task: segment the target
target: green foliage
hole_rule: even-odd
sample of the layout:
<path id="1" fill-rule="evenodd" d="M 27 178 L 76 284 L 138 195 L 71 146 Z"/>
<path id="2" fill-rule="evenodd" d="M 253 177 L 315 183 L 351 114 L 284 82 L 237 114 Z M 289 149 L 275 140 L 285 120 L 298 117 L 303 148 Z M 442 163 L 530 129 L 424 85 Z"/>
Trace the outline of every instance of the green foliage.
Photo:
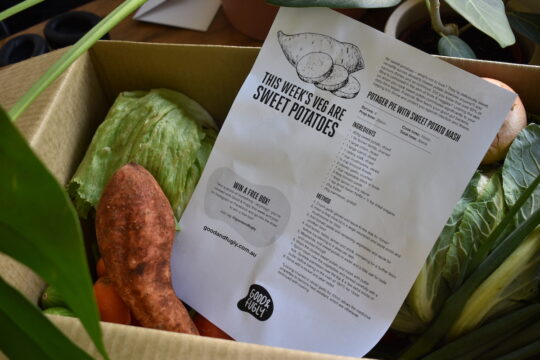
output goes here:
<path id="1" fill-rule="evenodd" d="M 515 12 L 507 12 L 509 22 L 513 29 L 537 44 L 540 44 L 540 14 L 531 13 Z"/>
<path id="2" fill-rule="evenodd" d="M 500 172 L 492 173 L 489 177 L 477 171 L 473 177 L 467 187 L 431 251 L 405 302 L 405 306 L 399 312 L 393 327 L 398 330 L 408 332 L 406 328 L 399 327 L 406 323 L 408 327 L 415 328 L 417 332 L 422 331 L 434 318 L 453 289 L 460 285 L 468 265 L 468 261 L 501 220 L 504 215 L 504 202 Z"/>
<path id="3" fill-rule="evenodd" d="M 540 223 L 540 209 L 538 209 L 524 222 L 520 225 L 498 245 L 478 267 L 465 281 L 446 301 L 434 320 L 429 326 L 401 356 L 400 359 L 407 360 L 417 359 L 429 353 L 445 336 L 460 315 L 463 308 L 472 295 L 482 283 L 486 279 L 507 259 L 522 242 Z M 523 198 L 514 205 L 517 209 L 521 206 L 525 199 Z M 530 188 L 536 188 L 540 179 L 540 175 Z"/>
<path id="4" fill-rule="evenodd" d="M 520 132 L 512 144 L 506 157 L 503 167 L 503 184 L 507 205 L 512 206 L 525 190 L 540 173 L 540 142 L 540 125 L 536 124 L 530 124 Z M 536 210 L 540 201 L 540 188 L 537 188 L 531 197 L 520 210 L 515 219 L 515 223 L 518 224 L 522 222 Z"/>
<path id="5" fill-rule="evenodd" d="M 0 167 L 2 171 L 0 178 L 0 197 L 7 206 L 0 207 L 0 251 L 26 265 L 50 284 L 55 286 L 73 312 L 79 319 L 97 348 L 104 358 L 108 358 L 103 344 L 98 312 L 94 299 L 79 221 L 70 200 L 63 188 L 37 157 L 13 124 L 18 117 L 35 98 L 81 55 L 114 26 L 143 4 L 147 0 L 126 0 L 66 52 L 31 88 L 10 110 L 9 116 L 0 108 Z M 64 358 L 81 359 L 86 355 L 59 332 L 42 323 L 47 319 L 40 311 L 28 311 L 28 304 L 16 298 L 12 291 L 0 291 L 4 302 L 0 316 L 0 337 L 11 341 L 0 341 L 1 349 L 14 358 Z M 54 343 L 57 352 L 51 352 L 46 342 Z"/>
<path id="6" fill-rule="evenodd" d="M 505 13 L 505 6 L 503 0 L 445 0 L 449 5 L 475 27 L 488 35 L 497 41 L 501 47 L 505 47 L 515 43 L 515 38 Z"/>
<path id="7" fill-rule="evenodd" d="M 472 179 L 438 239 L 393 325 L 397 330 L 423 333 L 412 347 L 404 354 L 404 359 L 414 359 L 422 354 L 429 353 L 430 349 L 443 338 L 452 339 L 468 332 L 483 328 L 483 324 L 506 314 L 511 314 L 528 303 L 538 298 L 540 279 L 540 230 L 535 228 L 540 222 L 540 189 L 538 185 L 540 181 L 540 124 L 531 124 L 521 132 L 511 146 L 502 168 L 488 177 L 477 173 Z M 463 359 L 480 354 L 486 349 L 470 351 Z M 405 321 L 414 322 L 404 326 Z M 497 345 L 491 342 L 490 347 Z"/>
<path id="8" fill-rule="evenodd" d="M 68 359 L 93 359 L 76 346 L 45 317 L 36 306 L 32 304 L 14 288 L 9 285 L 0 277 L 0 348 L 10 359 L 41 359 L 45 360 Z"/>
<path id="9" fill-rule="evenodd" d="M 476 59 L 476 56 L 472 48 L 464 41 L 458 37 L 454 35 L 444 35 L 439 39 L 438 46 L 438 51 L 439 55 L 456 57 L 465 58 Z"/>
<path id="10" fill-rule="evenodd" d="M 540 319 L 540 304 L 534 304 L 489 323 L 482 327 L 442 347 L 422 359 L 425 360 L 463 359 L 468 355 L 477 350 L 485 350 L 484 345 L 492 346 L 496 345 L 496 342 L 502 341 L 509 337 L 517 329 L 530 324 L 536 319 Z M 476 359 L 482 352 L 478 352 L 475 357 L 469 359 Z"/>
<path id="11" fill-rule="evenodd" d="M 82 235 L 77 216 L 65 191 L 33 152 L 25 140 L 16 129 L 6 113 L 0 110 L 0 167 L 2 171 L 0 178 L 0 197 L 6 206 L 0 207 L 0 251 L 25 264 L 49 283 L 54 285 L 63 296 L 66 302 L 78 317 L 100 351 L 105 355 L 105 351 L 101 338 L 101 332 L 97 307 L 94 301 L 91 280 L 85 256 Z M 22 309 L 28 306 L 22 302 L 18 303 L 11 297 L 9 316 L 11 320 L 1 325 L 15 323 L 20 326 L 19 332 L 27 332 L 34 341 L 37 334 L 33 322 L 42 321 L 43 315 L 38 312 L 27 313 Z M 47 333 L 47 338 L 55 336 L 51 333 Z M 2 295 L 9 296 L 9 294 L 0 291 Z M 19 303 L 21 308 L 17 309 Z"/>

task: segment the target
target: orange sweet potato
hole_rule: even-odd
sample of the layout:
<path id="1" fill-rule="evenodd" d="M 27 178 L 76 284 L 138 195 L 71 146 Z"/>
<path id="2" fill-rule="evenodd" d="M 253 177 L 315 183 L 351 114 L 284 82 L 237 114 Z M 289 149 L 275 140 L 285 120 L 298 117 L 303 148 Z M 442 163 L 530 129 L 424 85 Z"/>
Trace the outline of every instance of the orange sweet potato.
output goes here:
<path id="1" fill-rule="evenodd" d="M 137 320 L 145 327 L 192 334 L 199 334 L 197 329 L 184 306 L 172 289 L 170 268 L 169 264 L 175 231 L 175 220 L 171 206 L 157 182 L 149 172 L 141 166 L 133 163 L 123 166 L 113 174 L 104 190 L 96 210 L 96 232 L 98 244 L 109 276 L 122 299 L 128 306 Z"/>

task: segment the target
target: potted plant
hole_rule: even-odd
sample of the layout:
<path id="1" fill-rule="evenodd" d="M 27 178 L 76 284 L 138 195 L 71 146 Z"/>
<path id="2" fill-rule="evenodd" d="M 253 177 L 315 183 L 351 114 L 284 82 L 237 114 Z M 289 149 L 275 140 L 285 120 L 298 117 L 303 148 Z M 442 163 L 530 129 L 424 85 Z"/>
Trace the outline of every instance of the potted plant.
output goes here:
<path id="1" fill-rule="evenodd" d="M 424 51 L 446 56 L 473 58 L 488 60 L 536 64 L 540 62 L 540 50 L 537 44 L 540 42 L 540 15 L 528 12 L 532 9 L 522 6 L 523 1 L 519 1 L 505 3 L 501 0 L 494 1 L 480 0 L 475 1 L 473 6 L 471 1 L 447 0 L 443 2 L 436 0 L 407 0 L 396 8 L 389 18 L 385 26 L 385 33 L 402 40 Z M 517 34 L 517 42 L 514 32 L 515 30 Z"/>
<path id="2" fill-rule="evenodd" d="M 231 24 L 239 31 L 251 37 L 261 41 L 264 40 L 268 32 L 280 6 L 299 7 L 331 7 L 344 14 L 353 18 L 358 19 L 365 13 L 365 9 L 372 8 L 390 7 L 398 4 L 402 0 L 313 0 L 222 0 L 222 4 L 225 15 Z"/>

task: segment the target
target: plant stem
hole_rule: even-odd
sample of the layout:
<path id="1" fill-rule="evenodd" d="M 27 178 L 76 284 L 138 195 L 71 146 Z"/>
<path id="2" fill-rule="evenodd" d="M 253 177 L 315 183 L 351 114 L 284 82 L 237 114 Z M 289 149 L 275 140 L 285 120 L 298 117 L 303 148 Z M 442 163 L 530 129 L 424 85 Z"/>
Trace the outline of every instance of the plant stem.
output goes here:
<path id="1" fill-rule="evenodd" d="M 74 45 L 52 66 L 48 69 L 45 73 L 19 100 L 9 111 L 10 118 L 15 121 L 30 104 L 55 80 L 81 55 L 91 47 L 108 32 L 126 17 L 148 0 L 126 0 L 101 21 L 89 32 L 85 35 Z"/>
<path id="2" fill-rule="evenodd" d="M 1 21 L 24 10 L 37 4 L 45 0 L 26 0 L 5 10 L 2 12 L 0 12 L 0 21 Z"/>
<path id="3" fill-rule="evenodd" d="M 450 24 L 444 25 L 441 18 L 440 13 L 440 0 L 429 0 L 428 8 L 430 15 L 431 23 L 432 27 L 437 33 L 445 35 L 453 35 L 458 36 L 458 29 L 457 25 L 452 23 Z"/>

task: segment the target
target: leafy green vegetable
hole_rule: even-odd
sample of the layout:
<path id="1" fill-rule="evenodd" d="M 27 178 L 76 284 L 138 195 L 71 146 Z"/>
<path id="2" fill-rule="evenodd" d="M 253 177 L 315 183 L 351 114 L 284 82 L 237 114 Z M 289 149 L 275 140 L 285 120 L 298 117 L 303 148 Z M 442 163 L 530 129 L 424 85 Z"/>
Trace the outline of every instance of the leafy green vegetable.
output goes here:
<path id="1" fill-rule="evenodd" d="M 480 172 L 476 172 L 464 192 L 454 209 L 449 219 L 445 225 L 420 272 L 404 303 L 393 323 L 391 328 L 408 333 L 416 333 L 421 332 L 434 317 L 436 313 L 449 293 L 449 288 L 443 277 L 443 273 L 441 270 L 445 266 L 448 248 L 454 234 L 459 224 L 468 205 L 474 201 L 477 197 L 477 186 L 482 176 Z"/>
<path id="2" fill-rule="evenodd" d="M 526 301 L 536 297 L 539 292 L 538 288 L 540 269 L 540 229 L 537 229 L 527 237 L 483 283 L 479 285 L 475 292 L 471 295 L 458 318 L 447 333 L 447 338 L 453 339 L 473 329 L 490 318 L 524 306 Z"/>
<path id="3" fill-rule="evenodd" d="M 505 213 L 505 206 L 500 172 L 496 171 L 489 176 L 483 175 L 480 176 L 475 188 L 476 192 L 476 198 L 474 202 L 470 203 L 465 210 L 459 226 L 453 235 L 446 256 L 446 263 L 444 268 L 435 270 L 442 271 L 445 279 L 451 289 L 455 289 L 462 283 L 469 261 L 494 229 L 499 224 L 503 218 Z"/>
<path id="4" fill-rule="evenodd" d="M 430 352 L 436 344 L 440 342 L 446 335 L 448 331 L 459 316 L 463 308 L 471 296 L 482 283 L 485 279 L 489 277 L 540 223 L 540 209 L 538 209 L 524 222 L 522 223 L 495 248 L 489 255 L 452 295 L 446 300 L 437 316 L 429 326 L 401 356 L 400 358 L 404 360 L 416 359 Z M 523 202 L 518 202 L 513 206 L 520 207 Z M 535 180 L 534 187 L 539 183 Z"/>
<path id="5" fill-rule="evenodd" d="M 501 171 L 496 172 L 487 177 L 478 173 L 474 176 L 438 239 L 412 288 L 393 325 L 394 329 L 407 332 L 421 332 L 437 315 L 443 302 L 478 266 L 501 240 L 514 228 L 525 221 L 538 207 L 540 199 L 540 188 L 536 187 L 540 173 L 540 125 L 532 124 L 523 130 L 512 144 Z M 487 320 L 517 308 L 538 295 L 540 280 L 540 241 L 535 233 L 520 245 L 488 279 L 478 287 L 464 306 L 463 311 L 446 336 L 455 337 L 480 325 Z M 525 202 L 516 213 L 504 218 L 504 230 L 497 225 L 502 224 L 506 207 L 512 207 L 521 201 Z M 531 194 L 524 193 L 530 187 Z M 528 199 L 522 199 L 526 195 Z"/>
<path id="6" fill-rule="evenodd" d="M 497 41 L 501 47 L 505 47 L 515 43 L 515 38 L 505 13 L 505 6 L 503 0 L 445 0 L 448 4 L 474 26 Z"/>
<path id="7" fill-rule="evenodd" d="M 540 340 L 536 340 L 527 345 L 512 352 L 496 358 L 495 360 L 526 360 L 537 359 L 540 354 Z"/>
<path id="8" fill-rule="evenodd" d="M 539 292 L 540 278 L 540 241 L 539 234 L 535 231 L 518 247 L 492 275 L 481 284 L 466 304 L 460 317 L 449 332 L 448 337 L 455 337 L 472 329 L 491 317 L 496 316 L 522 306 L 527 301 L 537 296 Z M 540 125 L 534 124 L 522 130 L 511 146 L 502 169 L 505 196 L 508 206 L 513 206 L 526 190 L 540 174 Z M 515 216 L 515 223 L 520 224 L 538 209 L 538 202 L 540 198 L 540 189 L 537 187 Z"/>
<path id="9" fill-rule="evenodd" d="M 394 329 L 406 332 L 420 332 L 431 322 L 450 293 L 450 291 L 461 283 L 464 270 L 470 257 L 500 221 L 504 215 L 504 204 L 502 188 L 499 172 L 495 172 L 488 176 L 477 171 L 453 211 L 429 255 L 406 300 L 405 304 L 392 325 Z"/>
<path id="10" fill-rule="evenodd" d="M 521 329 L 503 341 L 498 341 L 496 345 L 489 350 L 477 357 L 477 360 L 490 360 L 503 355 L 511 352 L 525 346 L 535 340 L 540 340 L 540 320 L 537 321 L 526 327 Z"/>
<path id="11" fill-rule="evenodd" d="M 4 111 L 0 109 L 0 167 L 2 171 L 0 178 L 0 197 L 5 205 L 0 207 L 0 251 L 23 263 L 28 266 L 49 283 L 55 285 L 70 307 L 79 318 L 100 351 L 105 354 L 104 346 L 101 340 L 101 332 L 97 307 L 93 299 L 91 280 L 86 260 L 81 232 L 77 216 L 66 193 L 53 176 L 39 160 L 15 127 Z M 6 327 L 18 335 L 25 330 L 28 335 L 10 339 L 14 345 L 22 347 L 28 342 L 35 338 L 34 330 L 44 330 L 37 325 L 44 317 L 34 312 L 25 314 L 23 302 L 18 309 L 17 299 L 13 294 L 2 290 L 0 294 L 8 301 L 9 307 L 1 307 L 10 321 L 2 322 L 0 328 Z M 57 332 L 47 332 L 51 342 L 58 342 L 61 349 L 69 350 Z M 21 326 L 17 330 L 10 326 Z M 38 341 L 35 346 L 41 346 Z"/>
<path id="12" fill-rule="evenodd" d="M 267 0 L 267 3 L 278 6 L 297 7 L 320 7 L 343 8 L 378 8 L 396 6 L 401 0 Z"/>
<path id="13" fill-rule="evenodd" d="M 476 59 L 476 55 L 470 46 L 464 41 L 458 37 L 454 35 L 443 35 L 439 40 L 437 49 L 439 54 L 445 56 L 450 56 L 464 58 Z"/>
<path id="14" fill-rule="evenodd" d="M 215 129 L 203 129 L 202 125 L 208 126 L 214 123 L 211 116 L 198 104 L 183 94 L 171 90 L 159 89 L 148 92 L 138 91 L 121 93 L 111 108 L 104 122 L 100 125 L 84 158 L 68 186 L 68 190 L 81 217 L 86 218 L 90 209 L 96 206 L 104 187 L 112 174 L 125 163 L 134 162 L 143 166 L 153 174 L 171 203 L 177 217 L 181 215 L 201 174 L 216 136 Z"/>
<path id="15" fill-rule="evenodd" d="M 425 360 L 460 359 L 464 358 L 462 356 L 473 352 L 478 349 L 485 350 L 484 344 L 488 349 L 497 344 L 492 341 L 498 341 L 503 340 L 522 327 L 532 323 L 536 319 L 540 318 L 540 304 L 534 304 L 496 320 L 442 347 L 422 359 Z"/>
<path id="16" fill-rule="evenodd" d="M 512 206 L 523 192 L 540 173 L 540 125 L 536 124 L 530 124 L 518 134 L 517 138 L 513 142 L 506 157 L 503 167 L 503 184 L 507 206 Z M 522 222 L 539 206 L 540 198 L 540 188 L 537 188 L 533 194 L 520 210 L 515 219 L 516 225 Z"/>

